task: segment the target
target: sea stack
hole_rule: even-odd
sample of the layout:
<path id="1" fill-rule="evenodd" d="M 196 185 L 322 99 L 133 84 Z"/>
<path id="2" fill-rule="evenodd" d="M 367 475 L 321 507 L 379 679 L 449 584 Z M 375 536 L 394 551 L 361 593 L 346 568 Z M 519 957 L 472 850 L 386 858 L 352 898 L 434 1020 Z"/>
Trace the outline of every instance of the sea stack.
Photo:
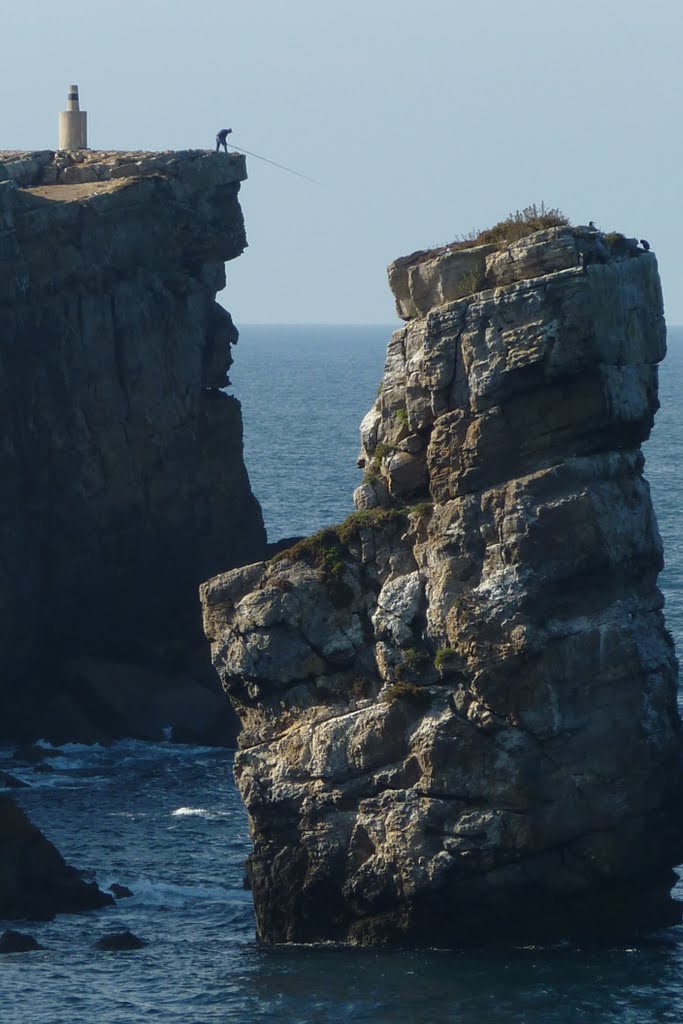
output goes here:
<path id="1" fill-rule="evenodd" d="M 356 493 L 357 513 L 272 559 L 220 575 L 202 587 L 205 626 L 220 677 L 243 723 L 234 773 L 250 816 L 253 848 L 249 863 L 259 938 L 266 943 L 329 942 L 452 947 L 471 943 L 631 936 L 681 919 L 670 892 L 683 851 L 681 724 L 676 707 L 677 663 L 657 584 L 663 553 L 640 452 L 657 408 L 657 364 L 665 355 L 665 322 L 656 258 L 631 239 L 561 223 L 523 237 L 417 253 L 391 264 L 389 278 L 404 325 L 390 340 L 381 392 L 361 427 L 364 481 Z"/>
<path id="2" fill-rule="evenodd" d="M 194 151 L 162 153 L 81 151 L 0 153 L 0 219 L 3 243 L 0 253 L 0 469 L 3 489 L 0 537 L 0 737 L 95 741 L 120 736 L 161 739 L 164 727 L 178 739 L 229 743 L 233 720 L 212 669 L 202 629 L 197 587 L 210 574 L 264 556 L 266 540 L 260 508 L 252 493 L 242 457 L 242 425 L 239 401 L 225 392 L 237 332 L 227 311 L 214 300 L 226 281 L 224 263 L 241 254 L 247 243 L 237 192 L 247 173 L 244 158 Z"/>

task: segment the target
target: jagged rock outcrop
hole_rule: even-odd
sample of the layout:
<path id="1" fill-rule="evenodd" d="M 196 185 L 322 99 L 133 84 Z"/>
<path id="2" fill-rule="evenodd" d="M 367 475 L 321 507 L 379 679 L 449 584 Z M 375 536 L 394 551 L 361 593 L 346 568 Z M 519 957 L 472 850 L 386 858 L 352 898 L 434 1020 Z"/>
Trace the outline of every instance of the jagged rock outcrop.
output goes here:
<path id="1" fill-rule="evenodd" d="M 224 262 L 238 256 L 247 244 L 237 192 L 246 175 L 244 157 L 195 151 L 180 153 L 0 153 L 0 468 L 4 503 L 0 520 L 0 734 L 14 738 L 43 735 L 58 741 L 128 735 L 160 738 L 162 726 L 173 725 L 181 738 L 225 740 L 228 721 L 203 640 L 196 591 L 199 582 L 219 570 L 265 556 L 265 536 L 260 509 L 251 492 L 242 457 L 241 411 L 237 400 L 223 392 L 237 331 L 214 296 L 225 284 Z"/>
<path id="2" fill-rule="evenodd" d="M 342 525 L 318 534 L 272 560 L 220 575 L 202 587 L 205 629 L 212 641 L 214 663 L 244 725 L 234 771 L 250 816 L 254 847 L 249 862 L 259 937 L 266 942 L 332 941 L 429 945 L 630 934 L 680 920 L 680 907 L 671 900 L 672 867 L 683 859 L 681 728 L 676 706 L 677 664 L 656 583 L 663 555 L 640 452 L 657 408 L 657 364 L 665 355 L 665 324 L 655 257 L 626 238 L 560 226 L 508 244 L 415 254 L 388 270 L 400 314 L 409 322 L 391 338 L 381 393 L 362 425 L 364 480 L 356 495 L 358 510 Z"/>
<path id="3" fill-rule="evenodd" d="M 49 920 L 58 913 L 77 913 L 115 904 L 113 897 L 99 890 L 95 882 L 85 882 L 77 870 L 67 865 L 52 843 L 31 823 L 25 814 L 8 796 L 0 794 L 0 919 Z"/>

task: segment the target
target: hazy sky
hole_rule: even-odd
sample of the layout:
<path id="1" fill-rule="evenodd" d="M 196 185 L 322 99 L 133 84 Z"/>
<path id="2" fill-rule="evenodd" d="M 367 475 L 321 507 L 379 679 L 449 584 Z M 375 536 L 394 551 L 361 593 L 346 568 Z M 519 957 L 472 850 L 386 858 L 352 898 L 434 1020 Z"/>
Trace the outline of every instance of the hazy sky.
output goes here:
<path id="1" fill-rule="evenodd" d="M 445 242 L 536 201 L 559 207 L 573 220 L 648 238 L 659 259 L 669 323 L 683 323 L 681 219 L 681 68 L 683 4 L 677 0 L 357 0 L 137 0 L 12 3 L 0 0 L 3 26 L 1 148 L 32 149 L 57 147 L 57 112 L 65 107 L 67 84 L 77 82 L 88 117 L 91 148 L 153 149 L 211 147 L 218 128 L 232 126 L 234 143 L 320 180 L 317 186 L 250 157 L 241 196 L 250 248 L 228 267 L 228 287 L 221 297 L 238 322 L 392 322 L 396 315 L 386 281 L 385 264 L 401 254 Z"/>

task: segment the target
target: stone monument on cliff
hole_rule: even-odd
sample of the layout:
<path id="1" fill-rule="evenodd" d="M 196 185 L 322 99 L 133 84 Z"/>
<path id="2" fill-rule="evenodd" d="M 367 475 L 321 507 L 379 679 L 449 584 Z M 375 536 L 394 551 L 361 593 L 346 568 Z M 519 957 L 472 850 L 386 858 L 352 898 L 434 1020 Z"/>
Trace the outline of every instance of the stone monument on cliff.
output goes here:
<path id="1" fill-rule="evenodd" d="M 74 150 L 87 149 L 87 112 L 80 110 L 78 85 L 69 85 L 67 96 L 67 110 L 59 113 L 59 150 Z"/>

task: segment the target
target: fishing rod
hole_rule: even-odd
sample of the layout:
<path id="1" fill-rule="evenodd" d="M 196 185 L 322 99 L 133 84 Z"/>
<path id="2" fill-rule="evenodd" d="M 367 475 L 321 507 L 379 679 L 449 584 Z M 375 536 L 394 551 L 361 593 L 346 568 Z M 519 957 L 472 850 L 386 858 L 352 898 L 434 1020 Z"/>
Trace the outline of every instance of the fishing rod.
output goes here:
<path id="1" fill-rule="evenodd" d="M 248 150 L 237 146 L 231 141 L 230 144 L 231 148 L 236 150 L 241 153 L 257 158 L 306 180 L 317 185 L 322 185 L 322 183 L 312 178 L 293 169 L 262 156 L 254 153 Z"/>

